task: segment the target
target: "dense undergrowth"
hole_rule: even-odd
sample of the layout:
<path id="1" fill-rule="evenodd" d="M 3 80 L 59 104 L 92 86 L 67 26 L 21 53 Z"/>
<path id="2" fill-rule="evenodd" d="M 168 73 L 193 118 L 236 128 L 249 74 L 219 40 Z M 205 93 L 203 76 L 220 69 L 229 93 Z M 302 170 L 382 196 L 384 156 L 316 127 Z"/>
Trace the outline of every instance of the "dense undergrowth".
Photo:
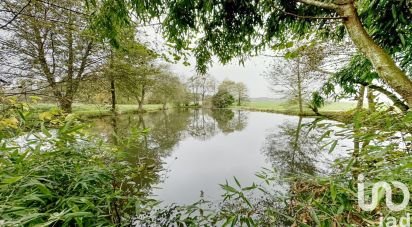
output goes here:
<path id="1" fill-rule="evenodd" d="M 190 206 L 172 205 L 168 207 L 158 206 L 158 202 L 147 198 L 148 192 L 139 183 L 137 178 L 148 177 L 144 172 L 144 167 L 126 160 L 122 153 L 123 143 L 119 140 L 116 147 L 84 133 L 83 129 L 84 125 L 72 116 L 56 112 L 45 112 L 37 118 L 30 117 L 32 111 L 27 105 L 10 100 L 2 100 L 2 110 L 0 120 L 0 226 L 212 226 L 355 226 L 380 225 L 391 217 L 401 218 L 411 211 L 410 206 L 399 212 L 392 212 L 386 207 L 382 189 L 377 208 L 373 211 L 364 211 L 359 207 L 357 195 L 357 178 L 361 173 L 369 183 L 380 181 L 400 181 L 412 189 L 411 171 L 412 113 L 404 115 L 388 110 L 378 112 L 360 111 L 354 115 L 352 124 L 344 124 L 319 121 L 305 127 L 326 129 L 319 141 L 332 150 L 341 139 L 354 140 L 350 155 L 346 158 L 336 161 L 333 174 L 327 176 L 293 175 L 281 180 L 286 182 L 286 190 L 282 192 L 273 190 L 280 181 L 276 170 L 264 170 L 256 175 L 262 180 L 257 184 L 244 186 L 234 178 L 235 185 L 221 184 L 223 195 L 221 203 L 215 204 L 202 200 Z M 400 191 L 393 189 L 393 199 L 396 204 L 402 201 L 403 197 Z M 371 190 L 366 190 L 369 196 Z"/>
<path id="2" fill-rule="evenodd" d="M 153 201 L 143 199 L 142 192 L 138 187 L 132 187 L 135 183 L 131 177 L 140 166 L 129 163 L 124 160 L 121 151 L 83 133 L 83 125 L 72 116 L 54 112 L 45 112 L 36 120 L 29 117 L 31 110 L 27 105 L 8 100 L 0 120 L 2 126 L 0 144 L 0 226 L 88 226 L 129 225 L 135 215 L 144 210 L 144 205 Z"/>

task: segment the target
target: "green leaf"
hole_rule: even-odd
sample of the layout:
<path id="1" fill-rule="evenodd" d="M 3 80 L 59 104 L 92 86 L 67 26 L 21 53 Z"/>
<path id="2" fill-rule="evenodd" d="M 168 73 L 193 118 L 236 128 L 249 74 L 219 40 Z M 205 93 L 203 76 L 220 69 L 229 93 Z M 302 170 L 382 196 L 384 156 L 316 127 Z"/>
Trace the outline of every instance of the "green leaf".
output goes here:
<path id="1" fill-rule="evenodd" d="M 338 214 L 344 213 L 343 212 L 345 207 L 343 206 L 345 205 L 342 205 L 338 208 L 337 213 Z"/>
<path id="2" fill-rule="evenodd" d="M 329 138 L 332 131 L 333 130 L 327 130 L 318 140 L 318 142 L 321 142 L 323 139 L 328 138 Z"/>
<path id="3" fill-rule="evenodd" d="M 256 185 L 252 185 L 252 186 L 242 188 L 242 191 L 249 191 L 257 188 L 257 186 Z"/>
<path id="4" fill-rule="evenodd" d="M 391 9 L 393 18 L 396 20 L 397 18 L 397 11 L 396 6 L 397 5 L 393 4 Z"/>
<path id="5" fill-rule="evenodd" d="M 10 177 L 5 179 L 0 183 L 3 184 L 12 184 L 17 182 L 23 178 L 23 176 L 17 176 L 15 177 Z"/>
<path id="6" fill-rule="evenodd" d="M 406 46 L 406 43 L 404 35 L 401 33 L 399 33 L 400 40 L 403 46 Z"/>
<path id="7" fill-rule="evenodd" d="M 238 191 L 234 188 L 226 184 L 227 185 L 221 185 L 223 184 L 219 185 L 226 191 L 234 193 L 238 193 Z"/>
<path id="8" fill-rule="evenodd" d="M 38 189 L 44 194 L 48 196 L 51 196 L 52 194 L 51 192 L 44 184 L 38 183 L 37 186 Z"/>
<path id="9" fill-rule="evenodd" d="M 41 130 L 44 135 L 49 138 L 52 137 L 51 133 L 45 128 L 44 123 L 41 123 Z"/>
<path id="10" fill-rule="evenodd" d="M 321 225 L 319 219 L 317 215 L 313 209 L 314 208 L 309 208 L 310 214 L 310 215 L 315 223 L 316 223 L 316 226 L 320 226 Z"/>
<path id="11" fill-rule="evenodd" d="M 338 141 L 339 140 L 335 140 L 331 146 L 329 150 L 329 154 L 333 152 L 337 145 Z"/>
<path id="12" fill-rule="evenodd" d="M 90 212 L 75 212 L 73 213 L 69 213 L 65 215 L 64 216 L 64 217 L 66 221 L 69 220 L 74 219 L 72 218 L 85 217 L 93 217 L 93 214 Z"/>
<path id="13" fill-rule="evenodd" d="M 331 197 L 334 203 L 336 202 L 336 198 L 337 194 L 336 191 L 336 187 L 333 181 L 330 182 L 330 187 Z"/>
<path id="14" fill-rule="evenodd" d="M 241 188 L 240 182 L 238 181 L 236 177 L 234 177 L 234 179 L 238 187 Z"/>

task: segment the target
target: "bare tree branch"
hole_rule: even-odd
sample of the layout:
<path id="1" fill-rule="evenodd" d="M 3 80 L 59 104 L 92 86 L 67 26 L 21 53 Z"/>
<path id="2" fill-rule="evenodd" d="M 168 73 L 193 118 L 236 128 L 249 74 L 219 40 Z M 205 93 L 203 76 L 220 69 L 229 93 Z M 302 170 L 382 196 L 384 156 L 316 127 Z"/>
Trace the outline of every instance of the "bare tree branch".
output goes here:
<path id="1" fill-rule="evenodd" d="M 21 15 L 24 10 L 30 5 L 32 0 L 30 0 L 25 4 L 27 5 L 25 5 L 16 13 L 15 14 L 11 20 L 10 20 L 5 24 L 1 26 L 0 25 L 0 29 L 4 29 L 5 28 L 15 20 L 16 20 L 19 15 Z"/>
<path id="2" fill-rule="evenodd" d="M 293 13 L 285 11 L 280 8 L 275 6 L 276 9 L 284 14 L 292 16 L 299 18 L 306 19 L 324 19 L 328 20 L 330 19 L 334 20 L 332 19 L 343 19 L 347 17 L 344 17 L 340 16 L 330 17 L 326 17 L 314 16 L 310 16 L 300 15 Z"/>
<path id="3" fill-rule="evenodd" d="M 333 3 L 328 3 L 316 0 L 297 0 L 300 2 L 305 4 L 319 7 L 325 9 L 333 10 L 337 10 L 339 6 Z"/>

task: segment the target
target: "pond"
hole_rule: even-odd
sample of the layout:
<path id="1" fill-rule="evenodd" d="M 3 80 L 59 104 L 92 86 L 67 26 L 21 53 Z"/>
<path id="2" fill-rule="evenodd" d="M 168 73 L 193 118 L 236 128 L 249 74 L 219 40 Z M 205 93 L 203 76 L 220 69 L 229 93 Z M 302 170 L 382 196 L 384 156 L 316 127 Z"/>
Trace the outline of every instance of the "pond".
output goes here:
<path id="1" fill-rule="evenodd" d="M 312 174 L 326 174 L 331 171 L 331 162 L 345 154 L 345 143 L 340 143 L 337 149 L 330 153 L 328 147 L 324 147 L 318 142 L 323 133 L 322 130 L 308 127 L 316 119 L 261 112 L 248 112 L 236 110 L 182 110 L 162 111 L 137 115 L 123 115 L 113 118 L 93 119 L 92 131 L 111 143 L 115 143 L 126 153 L 128 161 L 135 163 L 141 167 L 141 174 L 134 177 L 138 183 L 136 187 L 144 188 L 150 195 L 166 204 L 191 204 L 203 198 L 209 201 L 217 201 L 223 193 L 219 185 L 228 181 L 233 183 L 234 175 L 244 185 L 249 185 L 259 180 L 254 174 L 265 168 L 272 169 L 281 176 L 299 173 Z"/>

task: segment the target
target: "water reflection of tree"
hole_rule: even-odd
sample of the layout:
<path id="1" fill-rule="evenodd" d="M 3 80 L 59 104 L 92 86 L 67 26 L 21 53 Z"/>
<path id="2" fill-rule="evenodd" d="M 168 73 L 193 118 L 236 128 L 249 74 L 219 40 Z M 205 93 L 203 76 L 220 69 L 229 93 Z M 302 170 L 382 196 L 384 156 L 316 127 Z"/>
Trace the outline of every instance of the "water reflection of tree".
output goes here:
<path id="1" fill-rule="evenodd" d="M 216 120 L 218 127 L 223 133 L 228 134 L 236 131 L 240 131 L 244 129 L 247 125 L 247 114 L 244 112 L 239 110 L 235 111 L 230 110 L 226 109 L 219 109 L 211 111 L 211 116 Z"/>
<path id="2" fill-rule="evenodd" d="M 205 140 L 209 139 L 220 132 L 229 133 L 242 130 L 246 127 L 247 121 L 247 115 L 240 111 L 234 112 L 230 110 L 177 110 L 168 112 L 159 112 L 136 115 L 121 115 L 114 117 L 105 118 L 94 121 L 94 129 L 108 141 L 117 146 L 119 151 L 124 154 L 123 159 L 130 164 L 137 167 L 138 171 L 131 176 L 136 184 L 135 187 L 140 188 L 142 191 L 149 192 L 151 185 L 158 184 L 161 178 L 160 173 L 163 167 L 162 160 L 170 155 L 176 145 L 186 136 L 190 136 L 198 139 Z"/>
<path id="3" fill-rule="evenodd" d="M 184 133 L 189 124 L 190 120 L 190 112 L 182 110 L 181 111 L 167 112 L 159 112 L 151 114 L 146 116 L 145 121 L 150 131 L 144 136 L 148 137 L 149 145 L 148 149 L 149 149 L 153 152 L 159 153 L 162 157 L 167 157 L 179 141 L 183 139 L 185 133 Z"/>
<path id="4" fill-rule="evenodd" d="M 202 140 L 207 140 L 211 138 L 217 134 L 218 132 L 216 124 L 216 121 L 212 118 L 208 112 L 210 111 L 205 109 L 203 110 L 196 110 L 192 111 L 192 115 L 187 130 L 188 134 L 193 137 Z"/>
<path id="5" fill-rule="evenodd" d="M 160 179 L 160 173 L 162 169 L 162 158 L 169 156 L 176 145 L 182 138 L 189 123 L 190 115 L 190 111 L 175 111 L 173 112 L 159 112 L 140 115 L 120 115 L 114 118 L 106 118 L 95 121 L 96 129 L 101 130 L 99 134 L 103 135 L 111 142 L 116 145 L 118 149 L 123 155 L 123 160 L 131 165 L 136 167 L 138 171 L 136 171 L 130 176 L 136 184 L 134 187 L 139 188 L 142 192 L 149 193 L 151 185 L 159 183 Z"/>
<path id="6" fill-rule="evenodd" d="M 302 117 L 300 117 L 297 123 L 290 123 L 290 122 L 280 126 L 275 133 L 269 134 L 266 138 L 266 142 L 262 149 L 263 153 L 267 156 L 268 160 L 272 163 L 273 167 L 278 170 L 281 175 L 284 176 L 301 172 L 310 174 L 314 174 L 316 170 L 315 164 L 316 156 L 320 151 L 320 147 L 317 142 L 318 134 L 307 127 L 304 127 L 302 121 Z"/>
<path id="7" fill-rule="evenodd" d="M 207 140 L 211 138 L 220 132 L 227 134 L 237 131 L 241 131 L 246 127 L 247 123 L 247 113 L 240 111 L 235 111 L 224 109 L 213 110 L 207 109 L 201 110 L 193 110 L 191 118 L 190 123 L 187 129 L 189 135 L 195 138 L 202 140 Z"/>

